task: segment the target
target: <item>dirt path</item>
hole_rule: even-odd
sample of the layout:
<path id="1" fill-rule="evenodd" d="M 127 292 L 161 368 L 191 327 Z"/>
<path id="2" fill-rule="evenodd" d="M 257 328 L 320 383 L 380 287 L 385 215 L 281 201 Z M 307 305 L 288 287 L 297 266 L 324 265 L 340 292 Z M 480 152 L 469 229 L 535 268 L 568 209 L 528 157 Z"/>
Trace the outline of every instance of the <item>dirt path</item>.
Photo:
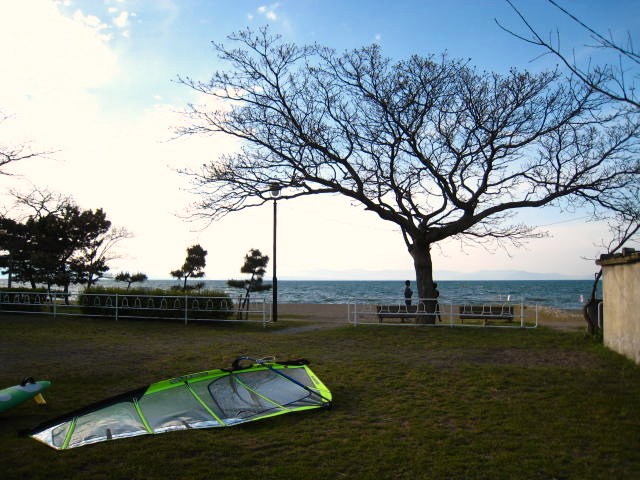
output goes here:
<path id="1" fill-rule="evenodd" d="M 587 325 L 582 315 L 582 312 L 578 310 L 560 310 L 544 307 L 539 309 L 539 324 L 551 328 L 569 331 L 586 331 Z"/>

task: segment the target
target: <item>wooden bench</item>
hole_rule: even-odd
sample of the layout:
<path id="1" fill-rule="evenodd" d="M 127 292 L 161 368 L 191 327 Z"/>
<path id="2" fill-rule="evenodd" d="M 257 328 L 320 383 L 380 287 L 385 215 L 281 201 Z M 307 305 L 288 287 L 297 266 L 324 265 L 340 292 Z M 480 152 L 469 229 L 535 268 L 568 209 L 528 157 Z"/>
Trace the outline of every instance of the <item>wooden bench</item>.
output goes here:
<path id="1" fill-rule="evenodd" d="M 510 322 L 512 322 L 514 318 L 514 305 L 484 304 L 486 305 L 459 305 L 459 318 L 463 324 L 465 319 L 478 319 L 483 320 L 483 324 L 491 320 L 504 320 Z"/>
<path id="2" fill-rule="evenodd" d="M 434 314 L 427 312 L 423 303 L 407 305 L 398 304 L 388 305 L 376 305 L 376 313 L 380 324 L 384 318 L 400 318 L 403 323 L 405 318 L 428 317 L 435 318 Z"/>

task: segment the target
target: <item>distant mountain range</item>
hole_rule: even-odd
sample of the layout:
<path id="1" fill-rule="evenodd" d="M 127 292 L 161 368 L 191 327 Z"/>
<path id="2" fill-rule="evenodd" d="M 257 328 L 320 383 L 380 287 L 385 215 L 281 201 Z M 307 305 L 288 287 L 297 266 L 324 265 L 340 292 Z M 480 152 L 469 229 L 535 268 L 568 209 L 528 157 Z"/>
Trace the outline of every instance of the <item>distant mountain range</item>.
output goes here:
<path id="1" fill-rule="evenodd" d="M 565 275 L 557 273 L 543 273 L 518 270 L 483 270 L 472 272 L 462 272 L 442 270 L 437 270 L 435 274 L 436 280 L 582 280 L 589 279 L 589 276 L 575 275 Z M 281 275 L 278 279 L 285 280 L 403 280 L 415 278 L 415 272 L 406 270 L 373 270 L 351 269 L 349 270 L 314 270 L 291 276 Z"/>
<path id="2" fill-rule="evenodd" d="M 436 272 L 436 277 L 443 280 L 580 280 L 589 279 L 588 276 L 573 275 L 575 276 L 553 273 L 547 273 L 531 272 L 519 270 L 480 270 L 480 271 L 464 273 L 463 272 L 443 271 Z"/>

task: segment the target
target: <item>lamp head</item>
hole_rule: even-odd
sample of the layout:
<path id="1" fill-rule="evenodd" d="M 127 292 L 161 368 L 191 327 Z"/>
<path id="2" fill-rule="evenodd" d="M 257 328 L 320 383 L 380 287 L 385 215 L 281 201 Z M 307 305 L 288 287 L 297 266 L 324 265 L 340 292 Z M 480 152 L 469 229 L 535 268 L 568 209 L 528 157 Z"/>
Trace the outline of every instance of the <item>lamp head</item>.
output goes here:
<path id="1" fill-rule="evenodd" d="M 280 184 L 276 182 L 272 182 L 270 185 L 270 194 L 272 198 L 276 199 L 280 196 L 281 192 L 281 186 Z"/>

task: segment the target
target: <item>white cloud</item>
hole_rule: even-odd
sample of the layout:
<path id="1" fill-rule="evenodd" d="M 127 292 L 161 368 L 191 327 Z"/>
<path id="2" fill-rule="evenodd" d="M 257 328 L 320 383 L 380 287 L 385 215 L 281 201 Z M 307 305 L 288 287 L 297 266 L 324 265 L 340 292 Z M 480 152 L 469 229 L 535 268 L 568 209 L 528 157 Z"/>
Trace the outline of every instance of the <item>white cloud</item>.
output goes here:
<path id="1" fill-rule="evenodd" d="M 116 27 L 123 28 L 127 27 L 129 23 L 129 12 L 125 11 L 121 11 L 117 17 L 113 18 L 113 23 Z"/>
<path id="2" fill-rule="evenodd" d="M 277 2 L 268 6 L 266 5 L 259 6 L 256 11 L 261 15 L 272 21 L 278 21 L 278 16 L 276 13 L 276 9 L 281 5 Z M 251 20 L 253 17 L 252 15 L 249 19 Z"/>
<path id="3" fill-rule="evenodd" d="M 78 12 L 70 19 L 59 13 L 54 3 L 40 0 L 36 3 L 16 2 L 0 19 L 0 53 L 4 68 L 14 74 L 0 76 L 0 109 L 14 117 L 2 125 L 2 141 L 8 144 L 19 144 L 33 139 L 33 150 L 57 150 L 53 158 L 37 158 L 11 165 L 12 177 L 0 176 L 0 205 L 9 205 L 6 195 L 10 188 L 25 192 L 34 186 L 72 195 L 81 208 L 104 208 L 114 225 L 127 227 L 136 236 L 121 246 L 127 257 L 113 263 L 112 270 L 126 269 L 145 271 L 149 276 L 165 277 L 182 262 L 186 246 L 199 242 L 211 249 L 211 262 L 218 262 L 215 252 L 223 257 L 215 271 L 223 277 L 236 271 L 244 255 L 253 245 L 251 241 L 239 242 L 236 233 L 241 230 L 242 215 L 232 218 L 222 241 L 209 231 L 198 231 L 203 225 L 188 225 L 174 214 L 184 211 L 191 198 L 184 190 L 188 181 L 174 170 L 187 164 L 198 165 L 217 158 L 218 152 L 233 148 L 233 141 L 227 138 L 196 137 L 167 142 L 172 135 L 172 127 L 185 120 L 174 112 L 183 106 L 160 105 L 146 111 L 106 112 L 104 105 L 109 105 L 111 97 L 99 94 L 103 87 L 114 88 L 112 82 L 128 72 L 118 70 L 118 58 L 102 34 L 104 24 L 94 17 Z M 234 265 L 224 266 L 227 256 Z"/>
<path id="4" fill-rule="evenodd" d="M 67 118 L 77 117 L 76 106 L 79 101 L 88 109 L 91 102 L 89 90 L 104 85 L 116 75 L 118 70 L 117 56 L 109 47 L 104 35 L 105 25 L 97 17 L 84 15 L 78 10 L 71 19 L 60 15 L 55 4 L 44 0 L 35 0 L 31 2 L 12 2 L 0 18 L 0 55 L 4 70 L 12 75 L 0 75 L 0 107 L 29 123 L 28 128 L 49 137 L 47 130 L 64 124 Z"/>
<path id="5" fill-rule="evenodd" d="M 77 24 L 83 24 L 93 31 L 97 33 L 100 38 L 107 41 L 111 39 L 110 27 L 105 23 L 100 20 L 101 19 L 94 15 L 86 15 L 80 10 L 76 10 L 73 15 L 73 21 Z"/>
<path id="6" fill-rule="evenodd" d="M 45 0 L 35 0 L 30 2 L 12 2 L 0 18 L 0 56 L 3 60 L 3 68 L 12 75 L 0 75 L 0 109 L 13 116 L 10 133 L 3 129 L 4 141 L 8 143 L 31 141 L 33 151 L 60 151 L 56 155 L 57 161 L 46 160 L 25 162 L 20 168 L 28 179 L 37 184 L 36 180 L 41 180 L 45 186 L 59 176 L 68 181 L 62 187 L 68 189 L 71 172 L 65 177 L 63 173 L 77 142 L 92 142 L 101 128 L 101 104 L 93 91 L 104 86 L 118 75 L 118 59 L 102 35 L 103 25 L 96 17 L 87 16 L 78 11 L 69 19 L 58 13 L 56 4 Z"/>

